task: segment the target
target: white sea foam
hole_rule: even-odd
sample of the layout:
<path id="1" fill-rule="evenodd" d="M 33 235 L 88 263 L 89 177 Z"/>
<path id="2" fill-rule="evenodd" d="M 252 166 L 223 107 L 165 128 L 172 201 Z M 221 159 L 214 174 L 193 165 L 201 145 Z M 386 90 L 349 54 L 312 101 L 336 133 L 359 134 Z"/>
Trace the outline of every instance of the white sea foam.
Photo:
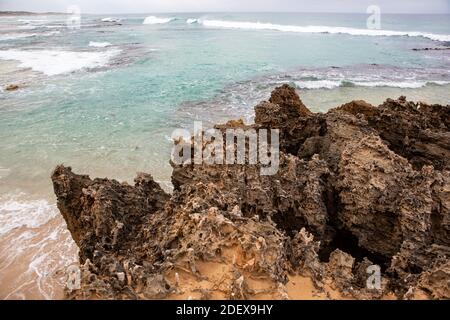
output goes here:
<path id="1" fill-rule="evenodd" d="M 186 22 L 188 24 L 195 24 L 199 23 L 199 20 L 197 19 L 189 18 L 191 19 L 187 19 Z"/>
<path id="2" fill-rule="evenodd" d="M 429 83 L 425 81 L 373 81 L 361 82 L 355 81 L 357 82 L 352 82 L 355 86 L 370 87 L 385 87 L 408 88 L 420 88 L 425 86 Z"/>
<path id="3" fill-rule="evenodd" d="M 386 87 L 405 88 L 405 89 L 409 88 L 411 89 L 424 87 L 428 85 L 443 85 L 450 84 L 450 82 L 448 81 L 366 81 L 364 82 L 354 81 L 350 83 L 352 83 L 356 86 L 369 87 Z"/>
<path id="4" fill-rule="evenodd" d="M 112 45 L 111 43 L 107 42 L 98 42 L 90 41 L 89 44 L 89 46 L 94 47 L 107 47 Z"/>
<path id="5" fill-rule="evenodd" d="M 450 84 L 450 81 L 363 81 L 341 80 L 308 80 L 306 81 L 296 81 L 295 84 L 297 88 L 304 89 L 331 89 L 339 87 L 359 86 L 360 87 L 388 87 L 410 89 L 419 88 L 424 87 L 428 85 L 443 85 Z"/>
<path id="6" fill-rule="evenodd" d="M 308 26 L 286 25 L 282 25 L 269 23 L 251 22 L 226 21 L 222 20 L 201 20 L 200 23 L 207 27 L 229 28 L 234 29 L 265 30 L 271 30 L 285 32 L 310 33 L 346 34 L 360 36 L 398 36 L 421 37 L 427 38 L 432 40 L 446 42 L 450 41 L 450 35 L 426 33 L 425 32 L 380 30 L 374 29 L 361 29 L 345 27 L 319 26 Z"/>
<path id="7" fill-rule="evenodd" d="M 27 25 L 21 25 L 17 27 L 18 29 L 25 30 L 32 30 L 38 28 L 37 26 Z"/>
<path id="8" fill-rule="evenodd" d="M 24 68 L 30 68 L 34 70 L 50 76 L 74 71 L 86 68 L 94 68 L 106 66 L 111 58 L 120 52 L 120 50 L 110 50 L 102 52 L 82 52 L 55 50 L 20 50 L 12 49 L 10 50 L 0 50 L 0 59 L 7 60 L 15 60 L 21 62 L 17 67 Z"/>
<path id="9" fill-rule="evenodd" d="M 51 219 L 56 216 L 57 212 L 55 205 L 51 205 L 45 200 L 37 200 L 21 201 L 15 196 L 11 196 L 6 199 L 4 197 L 0 198 L 0 236 L 5 234 L 16 228 L 24 226 L 31 228 L 36 228 L 46 223 Z"/>
<path id="10" fill-rule="evenodd" d="M 144 19 L 143 24 L 163 24 L 168 23 L 176 19 L 177 18 L 171 17 L 167 18 L 163 17 L 149 16 Z"/>
<path id="11" fill-rule="evenodd" d="M 17 21 L 22 23 L 29 24 L 40 24 L 50 21 L 46 19 L 18 19 Z"/>
<path id="12" fill-rule="evenodd" d="M 341 81 L 331 80 L 317 80 L 315 81 L 299 81 L 295 82 L 295 83 L 298 88 L 307 89 L 332 89 L 341 86 L 342 82 Z"/>
<path id="13" fill-rule="evenodd" d="M 63 25 L 46 25 L 43 27 L 50 29 L 55 29 L 64 28 L 67 26 Z"/>
<path id="14" fill-rule="evenodd" d="M 77 258 L 77 249 L 63 221 L 59 221 L 57 225 L 45 226 L 36 229 L 26 230 L 18 235 L 9 236 L 4 240 L 5 246 L 0 254 L 0 280 L 9 290 L 4 290 L 5 295 L 3 299 L 62 299 L 62 291 L 65 285 L 65 271 L 69 265 L 76 264 Z"/>
<path id="15" fill-rule="evenodd" d="M 32 37 L 34 37 L 38 34 L 34 33 L 12 33 L 8 34 L 1 34 L 0 37 L 0 41 L 4 41 L 20 39 Z"/>
<path id="16" fill-rule="evenodd" d="M 122 20 L 119 18 L 112 17 L 109 17 L 101 19 L 102 22 L 119 22 Z"/>
<path id="17" fill-rule="evenodd" d="M 61 33 L 62 32 L 57 30 L 55 31 L 50 31 L 42 33 L 38 33 L 37 36 L 51 36 L 56 35 Z"/>
<path id="18" fill-rule="evenodd" d="M 66 266 L 77 261 L 76 254 L 77 250 L 62 218 L 57 212 L 57 207 L 43 199 L 39 200 L 30 200 L 26 194 L 0 196 L 0 236 L 3 244 L 0 250 L 0 283 L 4 284 L 3 299 L 26 299 L 35 298 L 54 299 L 61 298 L 61 293 L 64 286 L 64 271 Z"/>
<path id="19" fill-rule="evenodd" d="M 60 31 L 48 31 L 50 32 L 36 33 L 17 33 L 1 34 L 0 37 L 0 41 L 4 41 L 22 39 L 36 37 L 43 36 L 45 37 L 55 35 L 60 33 Z"/>

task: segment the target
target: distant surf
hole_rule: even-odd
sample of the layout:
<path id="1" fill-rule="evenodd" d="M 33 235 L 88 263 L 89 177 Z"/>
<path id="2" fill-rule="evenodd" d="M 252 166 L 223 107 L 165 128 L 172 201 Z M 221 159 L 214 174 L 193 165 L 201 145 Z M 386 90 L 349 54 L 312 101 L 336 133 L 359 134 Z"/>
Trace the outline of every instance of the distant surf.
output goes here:
<path id="1" fill-rule="evenodd" d="M 107 42 L 100 42 L 90 41 L 89 44 L 90 47 L 107 47 L 112 45 L 111 43 Z"/>
<path id="2" fill-rule="evenodd" d="M 332 89 L 340 87 L 388 87 L 408 89 L 412 89 L 424 87 L 428 85 L 443 85 L 450 84 L 450 81 L 369 81 L 335 80 L 308 80 L 304 81 L 295 81 L 296 87 L 300 89 Z"/>
<path id="3" fill-rule="evenodd" d="M 186 23 L 189 24 L 197 24 L 199 23 L 199 19 L 190 18 L 186 20 Z"/>
<path id="4" fill-rule="evenodd" d="M 360 36 L 398 36 L 421 37 L 427 38 L 435 41 L 448 42 L 450 41 L 450 35 L 428 33 L 412 31 L 399 31 L 370 29 L 361 29 L 345 27 L 319 26 L 308 26 L 286 25 L 282 25 L 269 23 L 253 22 L 225 21 L 227 20 L 200 20 L 201 24 L 207 27 L 238 29 L 259 30 L 271 30 L 285 32 L 308 33 L 346 34 Z"/>
<path id="5" fill-rule="evenodd" d="M 16 33 L 4 34 L 0 34 L 0 41 L 16 40 L 42 36 L 44 37 L 48 36 L 52 36 L 60 33 L 60 31 L 48 31 L 50 32 L 36 33 Z"/>
<path id="6" fill-rule="evenodd" d="M 104 22 L 120 22 L 121 20 L 121 18 L 108 17 L 106 18 L 102 18 L 101 21 Z"/>
<path id="7" fill-rule="evenodd" d="M 37 35 L 36 33 L 30 34 L 32 33 L 12 33 L 10 34 L 6 34 L 0 35 L 0 41 L 4 41 L 20 39 L 26 38 L 38 36 Z"/>
<path id="8" fill-rule="evenodd" d="M 156 24 L 163 24 L 168 23 L 177 19 L 174 17 L 167 17 L 169 18 L 163 17 L 149 16 L 144 19 L 143 24 L 151 24 L 149 25 Z"/>

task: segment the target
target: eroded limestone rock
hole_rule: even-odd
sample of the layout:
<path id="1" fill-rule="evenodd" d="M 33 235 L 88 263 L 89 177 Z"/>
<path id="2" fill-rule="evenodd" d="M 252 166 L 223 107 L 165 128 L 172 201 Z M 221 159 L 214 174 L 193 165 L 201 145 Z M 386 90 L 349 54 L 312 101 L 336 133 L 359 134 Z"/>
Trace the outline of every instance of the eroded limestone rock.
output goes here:
<path id="1" fill-rule="evenodd" d="M 75 298 L 105 297 L 110 298 L 162 298 L 181 297 L 249 299 L 257 297 L 284 299 L 291 296 L 289 281 L 295 276 L 310 277 L 318 293 L 333 297 L 329 290 L 336 290 L 341 296 L 365 299 L 378 299 L 395 294 L 397 298 L 449 298 L 450 212 L 450 107 L 409 102 L 403 97 L 397 100 L 389 99 L 377 108 L 363 101 L 354 101 L 322 114 L 310 112 L 301 101 L 294 89 L 284 85 L 273 92 L 269 101 L 255 106 L 255 124 L 247 125 L 239 120 L 215 127 L 225 132 L 227 128 L 275 128 L 280 130 L 280 160 L 278 173 L 266 176 L 260 175 L 259 165 L 173 165 L 174 194 L 168 195 L 146 174 L 138 174 L 134 186 L 107 179 L 91 179 L 87 176 L 74 174 L 69 167 L 58 166 L 52 176 L 58 206 L 79 249 L 82 268 L 82 288 L 68 295 Z M 368 267 L 379 264 L 382 276 L 380 289 L 367 288 Z"/>

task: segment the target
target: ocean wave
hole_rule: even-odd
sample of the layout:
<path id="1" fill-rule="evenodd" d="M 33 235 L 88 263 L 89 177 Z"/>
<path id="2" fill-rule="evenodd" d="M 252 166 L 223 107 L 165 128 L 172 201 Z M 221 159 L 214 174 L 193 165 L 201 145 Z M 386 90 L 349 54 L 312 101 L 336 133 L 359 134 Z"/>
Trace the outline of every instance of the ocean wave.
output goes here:
<path id="1" fill-rule="evenodd" d="M 76 71 L 81 69 L 102 67 L 106 66 L 111 58 L 118 54 L 121 50 L 110 50 L 102 52 L 82 52 L 55 50 L 20 50 L 13 49 L 9 50 L 0 50 L 0 59 L 7 60 L 15 60 L 21 62 L 17 67 L 24 68 L 30 68 L 35 71 L 41 72 L 49 76 Z"/>
<path id="2" fill-rule="evenodd" d="M 100 42 L 90 41 L 89 44 L 90 47 L 107 47 L 112 45 L 111 43 L 107 42 Z"/>
<path id="3" fill-rule="evenodd" d="M 186 20 L 186 23 L 189 24 L 195 24 L 199 23 L 199 19 L 190 18 Z"/>
<path id="4" fill-rule="evenodd" d="M 64 25 L 46 25 L 43 27 L 50 29 L 66 28 L 66 26 Z"/>
<path id="5" fill-rule="evenodd" d="M 42 24 L 49 21 L 48 19 L 18 19 L 17 21 L 22 23 L 29 24 L 34 24 L 39 23 L 37 24 Z"/>
<path id="6" fill-rule="evenodd" d="M 44 224 L 57 215 L 56 206 L 50 204 L 45 200 L 36 200 L 22 201 L 15 196 L 11 196 L 8 198 L 0 198 L 0 235 L 4 235 L 14 229 L 24 226 L 30 228 L 36 228 Z"/>
<path id="7" fill-rule="evenodd" d="M 355 87 L 356 86 L 369 87 L 388 87 L 405 88 L 405 89 L 409 88 L 411 89 L 424 87 L 428 85 L 442 85 L 449 84 L 450 82 L 442 81 L 387 81 L 386 82 L 380 81 L 369 81 L 367 82 L 354 82 Z"/>
<path id="8" fill-rule="evenodd" d="M 20 39 L 32 37 L 34 37 L 38 35 L 35 33 L 18 33 L 16 34 L 4 34 L 0 35 L 0 41 L 4 41 Z"/>
<path id="9" fill-rule="evenodd" d="M 305 81 L 296 81 L 294 82 L 297 88 L 302 89 L 332 89 L 340 87 L 388 87 L 408 89 L 412 89 L 424 87 L 428 85 L 443 85 L 450 84 L 450 81 L 384 81 L 365 81 L 343 80 L 309 80 Z"/>
<path id="10" fill-rule="evenodd" d="M 101 21 L 104 22 L 119 22 L 123 19 L 120 18 L 108 17 L 106 18 L 102 18 Z"/>
<path id="11" fill-rule="evenodd" d="M 28 25 L 21 25 L 16 27 L 18 28 L 16 29 L 27 30 L 33 30 L 38 28 L 38 26 Z"/>
<path id="12" fill-rule="evenodd" d="M 144 19 L 143 24 L 163 24 L 168 23 L 175 20 L 177 19 L 174 17 L 168 17 L 170 18 L 151 16 L 149 16 Z"/>
<path id="13" fill-rule="evenodd" d="M 307 81 L 299 81 L 295 82 L 295 84 L 298 88 L 305 89 L 332 89 L 341 86 L 342 82 L 343 81 L 329 80 L 315 80 L 311 81 L 309 80 Z"/>
<path id="14" fill-rule="evenodd" d="M 55 35 L 60 33 L 60 31 L 48 31 L 50 32 L 36 33 L 19 33 L 1 34 L 0 37 L 0 41 L 4 41 L 13 40 L 23 39 L 41 36 L 45 36 L 43 37 Z"/>
<path id="15" fill-rule="evenodd" d="M 212 27 L 236 29 L 261 30 L 271 30 L 285 32 L 308 33 L 346 34 L 360 36 L 397 36 L 420 37 L 428 38 L 435 41 L 448 42 L 450 41 L 450 35 L 428 33 L 420 32 L 398 31 L 369 29 L 361 29 L 345 27 L 319 26 L 308 26 L 286 25 L 282 25 L 269 23 L 251 22 L 244 22 L 220 20 L 201 20 L 200 23 L 207 27 Z"/>
<path id="16" fill-rule="evenodd" d="M 56 35 L 61 33 L 62 32 L 57 30 L 55 31 L 50 31 L 42 33 L 39 33 L 35 36 L 51 36 Z"/>

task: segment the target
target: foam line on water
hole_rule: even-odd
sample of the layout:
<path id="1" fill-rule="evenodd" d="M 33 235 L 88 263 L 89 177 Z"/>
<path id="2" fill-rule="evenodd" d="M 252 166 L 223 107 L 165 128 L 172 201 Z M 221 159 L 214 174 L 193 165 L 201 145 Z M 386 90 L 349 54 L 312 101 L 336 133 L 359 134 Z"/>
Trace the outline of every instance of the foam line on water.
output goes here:
<path id="1" fill-rule="evenodd" d="M 50 205 L 46 200 L 36 200 L 22 201 L 13 195 L 5 199 L 4 197 L 0 198 L 0 235 L 4 235 L 14 229 L 20 227 L 25 226 L 29 228 L 36 228 L 44 224 L 57 215 L 56 207 L 54 205 Z"/>
<path id="2" fill-rule="evenodd" d="M 308 33 L 346 34 L 360 36 L 397 36 L 420 37 L 428 38 L 435 41 L 448 42 L 450 41 L 450 35 L 411 31 L 399 31 L 370 29 L 362 29 L 346 27 L 320 26 L 308 26 L 288 25 L 284 25 L 268 23 L 255 22 L 216 20 L 201 20 L 200 23 L 207 27 L 225 28 L 234 29 L 261 30 L 271 30 L 285 32 Z"/>
<path id="3" fill-rule="evenodd" d="M 186 20 L 186 23 L 189 24 L 195 24 L 199 23 L 199 20 L 194 18 L 190 18 Z"/>
<path id="4" fill-rule="evenodd" d="M 295 81 L 296 87 L 300 89 L 332 89 L 340 87 L 353 87 L 351 86 L 360 87 L 390 87 L 397 88 L 412 89 L 424 87 L 428 85 L 443 85 L 450 84 L 450 81 L 408 81 L 365 81 L 343 80 L 308 80 L 304 81 Z"/>
<path id="5" fill-rule="evenodd" d="M 89 46 L 94 47 L 107 47 L 112 45 L 111 43 L 107 42 L 100 42 L 90 41 L 89 44 Z"/>
<path id="6" fill-rule="evenodd" d="M 143 24 L 151 24 L 149 25 L 158 24 L 163 24 L 168 23 L 175 20 L 177 18 L 173 17 L 167 17 L 169 18 L 163 17 L 149 16 L 144 19 Z"/>
<path id="7" fill-rule="evenodd" d="M 49 76 L 71 72 L 86 68 L 94 68 L 103 67 L 107 65 L 112 57 L 118 54 L 121 51 L 116 49 L 102 52 L 82 52 L 58 50 L 23 50 L 11 49 L 9 50 L 0 50 L 0 59 L 7 60 L 14 60 L 19 61 L 18 67 L 23 68 L 30 68 L 36 71 L 41 72 Z"/>

